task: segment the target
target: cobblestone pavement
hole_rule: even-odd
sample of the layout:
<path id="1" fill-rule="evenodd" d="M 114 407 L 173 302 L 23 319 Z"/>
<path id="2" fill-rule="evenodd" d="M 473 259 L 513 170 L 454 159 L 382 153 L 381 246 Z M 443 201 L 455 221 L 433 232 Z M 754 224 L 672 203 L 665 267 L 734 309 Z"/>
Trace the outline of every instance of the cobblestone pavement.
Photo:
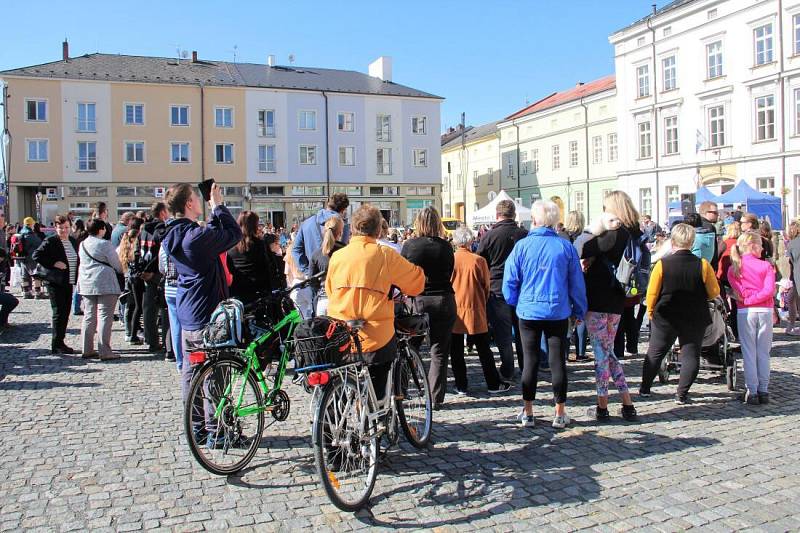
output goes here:
<path id="1" fill-rule="evenodd" d="M 520 428 L 514 418 L 520 406 L 519 390 L 497 398 L 486 395 L 476 358 L 469 358 L 472 396 L 449 399 L 445 409 L 435 413 L 434 447 L 422 454 L 405 445 L 391 452 L 378 477 L 370 508 L 357 514 L 340 513 L 329 502 L 315 478 L 309 432 L 308 398 L 298 386 L 288 386 L 294 407 L 288 421 L 270 426 L 250 467 L 237 476 L 215 477 L 196 465 L 182 437 L 178 377 L 174 364 L 159 360 L 141 350 L 123 350 L 121 360 L 105 363 L 84 361 L 80 357 L 49 355 L 49 303 L 24 300 L 11 319 L 18 326 L 0 336 L 0 433 L 0 530 L 135 530 L 157 528 L 180 531 L 232 529 L 336 531 L 377 527 L 449 531 L 491 528 L 498 530 L 626 530 L 636 528 L 669 531 L 689 529 L 795 531 L 800 529 L 800 414 L 800 352 L 797 341 L 777 333 L 774 351 L 770 406 L 744 406 L 735 400 L 718 376 L 703 373 L 692 391 L 696 403 L 682 407 L 671 402 L 676 382 L 655 389 L 652 399 L 638 403 L 641 423 L 623 423 L 617 415 L 611 423 L 598 425 L 584 415 L 593 400 L 592 363 L 570 364 L 569 411 L 575 420 L 565 432 L 550 429 L 549 384 L 544 383 L 536 408 L 537 428 Z M 623 362 L 634 388 L 639 384 L 641 357 Z M 79 318 L 72 317 L 67 343 L 78 347 Z M 115 324 L 115 345 L 124 346 L 120 324 Z"/>

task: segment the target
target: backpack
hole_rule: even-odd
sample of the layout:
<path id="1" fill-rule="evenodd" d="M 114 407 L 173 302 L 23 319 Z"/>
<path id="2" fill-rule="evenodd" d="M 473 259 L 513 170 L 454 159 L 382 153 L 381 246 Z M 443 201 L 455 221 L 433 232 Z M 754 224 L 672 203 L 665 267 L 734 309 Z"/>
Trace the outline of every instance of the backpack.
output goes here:
<path id="1" fill-rule="evenodd" d="M 711 263 L 713 259 L 715 246 L 716 234 L 708 229 L 702 228 L 696 228 L 695 240 L 691 251 L 694 255 Z"/>
<path id="2" fill-rule="evenodd" d="M 13 234 L 10 240 L 10 246 L 9 253 L 11 258 L 17 259 L 27 257 L 24 249 L 24 237 L 18 234 Z"/>
<path id="3" fill-rule="evenodd" d="M 614 271 L 616 279 L 624 293 L 626 297 L 631 297 L 644 296 L 646 292 L 649 282 L 651 257 L 649 248 L 647 246 L 647 236 L 643 235 L 637 238 L 631 237 L 628 242 L 619 263 Z"/>

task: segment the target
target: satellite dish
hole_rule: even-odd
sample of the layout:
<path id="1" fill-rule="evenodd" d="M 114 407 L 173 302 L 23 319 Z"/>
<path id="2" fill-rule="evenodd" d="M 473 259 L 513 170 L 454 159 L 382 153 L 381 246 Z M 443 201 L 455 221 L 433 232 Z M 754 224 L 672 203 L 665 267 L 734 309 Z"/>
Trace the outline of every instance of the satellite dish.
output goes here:
<path id="1" fill-rule="evenodd" d="M 181 58 L 183 59 L 187 59 L 188 57 L 188 51 L 186 50 L 182 50 L 180 53 Z"/>
<path id="2" fill-rule="evenodd" d="M 288 59 L 289 63 L 292 64 L 294 63 L 295 59 L 295 55 L 293 54 L 289 54 Z"/>
<path id="3" fill-rule="evenodd" d="M 496 198 L 497 194 L 495 191 L 490 191 L 488 194 L 488 199 L 490 202 L 494 200 Z"/>

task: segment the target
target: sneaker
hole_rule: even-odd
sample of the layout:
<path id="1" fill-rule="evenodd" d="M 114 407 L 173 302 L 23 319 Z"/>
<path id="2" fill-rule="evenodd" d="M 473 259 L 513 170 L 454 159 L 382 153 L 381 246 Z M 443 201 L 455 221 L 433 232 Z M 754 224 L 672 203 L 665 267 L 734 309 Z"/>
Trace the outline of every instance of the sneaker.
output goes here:
<path id="1" fill-rule="evenodd" d="M 72 313 L 74 314 L 72 315 L 77 316 L 82 316 L 84 315 L 83 311 L 76 311 Z"/>
<path id="2" fill-rule="evenodd" d="M 620 413 L 623 419 L 627 421 L 637 421 L 637 413 L 635 407 L 632 405 L 623 405 Z"/>
<path id="3" fill-rule="evenodd" d="M 590 407 L 587 411 L 587 415 L 590 419 L 602 422 L 610 420 L 610 415 L 607 408 L 603 409 L 598 406 Z"/>
<path id="4" fill-rule="evenodd" d="M 499 384 L 497 389 L 488 389 L 489 394 L 497 394 L 509 391 L 514 386 L 510 383 L 505 381 L 501 381 Z"/>
<path id="5" fill-rule="evenodd" d="M 769 394 L 767 393 L 758 393 L 758 398 L 759 404 L 764 405 L 766 405 L 770 403 L 769 398 Z"/>
<path id="6" fill-rule="evenodd" d="M 535 427 L 535 419 L 533 415 L 526 415 L 523 408 L 517 416 L 518 421 L 519 419 L 521 427 Z"/>
<path id="7" fill-rule="evenodd" d="M 34 297 L 32 293 L 24 293 L 23 298 L 24 299 L 34 299 Z"/>
<path id="8" fill-rule="evenodd" d="M 90 351 L 92 352 L 86 352 L 82 353 L 82 358 L 87 359 L 91 359 L 98 358 L 100 357 L 99 352 L 95 351 Z"/>
<path id="9" fill-rule="evenodd" d="M 120 359 L 120 355 L 116 353 L 112 353 L 112 354 L 100 356 L 100 360 L 103 361 L 107 361 Z"/>
<path id="10" fill-rule="evenodd" d="M 552 423 L 552 427 L 556 429 L 563 429 L 570 424 L 570 420 L 569 416 L 565 413 L 566 414 L 555 416 Z"/>
<path id="11" fill-rule="evenodd" d="M 468 393 L 469 392 L 465 389 L 456 389 L 456 395 L 459 396 L 466 396 Z"/>
<path id="12" fill-rule="evenodd" d="M 678 395 L 676 394 L 674 402 L 679 405 L 686 405 L 691 403 L 691 401 L 688 396 L 689 395 Z"/>
<path id="13" fill-rule="evenodd" d="M 50 299 L 48 298 L 50 297 L 46 294 L 44 293 L 38 293 L 37 295 L 36 293 L 35 299 L 40 300 Z"/>
<path id="14" fill-rule="evenodd" d="M 759 399 L 757 395 L 753 395 L 748 391 L 740 396 L 740 400 L 744 403 L 748 405 L 759 405 Z"/>
<path id="15" fill-rule="evenodd" d="M 653 395 L 652 394 L 650 390 L 645 391 L 645 390 L 640 389 L 638 395 L 639 397 L 644 398 L 649 398 Z"/>
<path id="16" fill-rule="evenodd" d="M 142 339 L 138 337 L 130 337 L 127 339 L 129 344 L 134 345 L 142 345 L 143 343 Z"/>
<path id="17" fill-rule="evenodd" d="M 794 328 L 787 328 L 786 330 L 786 334 L 792 336 L 800 336 L 800 328 L 796 327 L 792 327 Z"/>
<path id="18" fill-rule="evenodd" d="M 169 351 L 165 353 L 165 355 L 164 359 L 167 361 L 176 361 L 176 359 L 175 354 Z"/>

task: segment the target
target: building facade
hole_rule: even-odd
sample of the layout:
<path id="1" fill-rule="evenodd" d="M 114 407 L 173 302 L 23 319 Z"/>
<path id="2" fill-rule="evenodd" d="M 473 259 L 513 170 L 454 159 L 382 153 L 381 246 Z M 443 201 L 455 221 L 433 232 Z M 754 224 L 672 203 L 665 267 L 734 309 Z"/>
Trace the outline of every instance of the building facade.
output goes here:
<path id="1" fill-rule="evenodd" d="M 784 198 L 784 214 L 795 218 L 800 211 L 800 3 L 777 0 L 680 0 L 671 3 L 647 17 L 609 36 L 614 48 L 618 101 L 617 105 L 620 155 L 619 172 L 620 186 L 628 191 L 639 210 L 666 221 L 668 204 L 704 185 L 717 194 L 728 191 L 742 178 L 758 190 Z"/>
<path id="2" fill-rule="evenodd" d="M 391 225 L 408 224 L 422 203 L 435 203 L 440 197 L 440 97 L 391 82 L 391 59 L 383 57 L 370 66 L 370 75 L 352 71 L 286 66 L 231 63 L 193 59 L 176 59 L 97 54 L 69 58 L 66 47 L 62 61 L 1 72 L 0 77 L 5 83 L 10 149 L 9 195 L 10 221 L 34 214 L 49 223 L 57 213 L 72 211 L 79 216 L 88 215 L 94 202 L 107 201 L 113 217 L 129 210 L 147 209 L 172 183 L 213 178 L 224 187 L 225 202 L 235 211 L 250 209 L 277 226 L 287 226 L 317 211 L 330 192 L 348 192 L 353 208 L 366 201 L 379 207 Z"/>
<path id="3" fill-rule="evenodd" d="M 527 207 L 538 199 L 551 199 L 561 208 L 562 216 L 573 210 L 581 212 L 587 220 L 601 212 L 604 195 L 615 188 L 619 148 L 616 119 L 616 93 L 614 76 L 609 76 L 560 92 L 554 93 L 509 116 L 498 124 L 500 139 L 501 177 L 505 191 Z"/>
<path id="4" fill-rule="evenodd" d="M 501 188 L 500 177 L 500 157 L 497 121 L 476 127 L 466 128 L 462 135 L 456 135 L 441 147 L 442 203 L 443 216 L 456 218 L 469 224 L 473 213 L 488 203 Z"/>

